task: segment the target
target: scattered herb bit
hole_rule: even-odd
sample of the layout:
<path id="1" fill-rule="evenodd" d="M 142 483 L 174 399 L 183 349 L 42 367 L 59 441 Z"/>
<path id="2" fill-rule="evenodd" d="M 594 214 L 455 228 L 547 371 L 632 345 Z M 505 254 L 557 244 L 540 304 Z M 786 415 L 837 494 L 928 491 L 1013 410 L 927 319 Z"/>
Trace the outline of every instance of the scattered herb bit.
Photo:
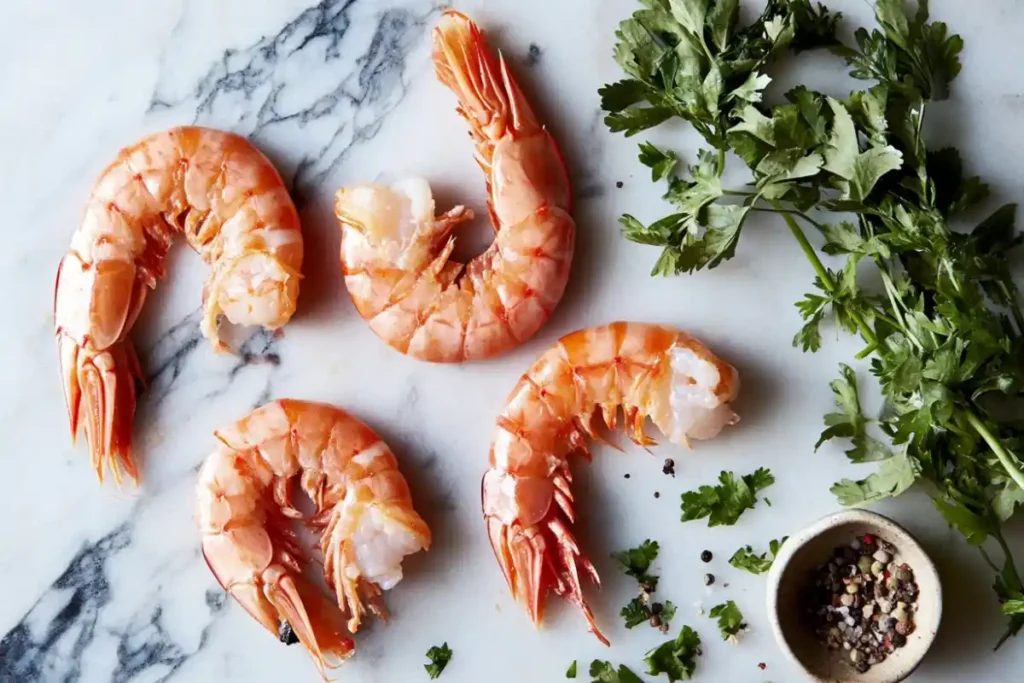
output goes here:
<path id="1" fill-rule="evenodd" d="M 769 498 L 766 495 L 763 500 L 768 507 L 770 507 L 773 505 L 772 504 Z"/>
<path id="2" fill-rule="evenodd" d="M 670 601 L 666 601 L 663 603 L 653 603 L 652 608 L 652 612 L 659 617 L 663 624 L 667 625 L 673 618 L 676 612 L 676 606 Z"/>
<path id="3" fill-rule="evenodd" d="M 614 559 L 619 562 L 626 574 L 634 578 L 650 592 L 655 592 L 657 585 L 658 577 L 647 573 L 651 565 L 657 557 L 659 550 L 658 542 L 647 539 L 640 546 L 612 554 Z"/>
<path id="4" fill-rule="evenodd" d="M 426 655 L 431 663 L 425 665 L 425 668 L 431 680 L 439 677 L 448 664 L 452 656 L 452 651 L 445 641 L 440 647 L 434 646 L 429 649 Z"/>
<path id="5" fill-rule="evenodd" d="M 756 493 L 766 488 L 775 482 L 774 476 L 766 468 L 760 468 L 753 473 L 737 478 L 734 473 L 722 471 L 719 477 L 720 484 L 715 486 L 702 485 L 697 491 L 682 493 L 682 522 L 708 517 L 708 527 L 734 524 L 745 510 L 753 508 L 757 500 Z"/>
<path id="6" fill-rule="evenodd" d="M 705 586 L 711 586 L 715 581 L 715 576 L 709 572 L 704 575 L 704 582 Z"/>
<path id="7" fill-rule="evenodd" d="M 574 660 L 569 667 L 566 673 L 566 679 L 575 679 L 577 675 L 577 662 L 578 661 Z"/>
<path id="8" fill-rule="evenodd" d="M 768 572 L 781 546 L 788 537 L 784 537 L 780 540 L 776 539 L 770 542 L 768 551 L 760 555 L 755 554 L 752 547 L 748 545 L 736 551 L 728 562 L 736 568 L 745 570 L 756 575 Z"/>
<path id="9" fill-rule="evenodd" d="M 647 621 L 651 618 L 652 613 L 647 604 L 639 597 L 635 597 L 620 611 L 620 615 L 624 620 L 627 629 L 631 629 Z"/>
<path id="10" fill-rule="evenodd" d="M 695 670 L 696 664 L 696 657 L 702 654 L 700 637 L 690 626 L 684 626 L 676 639 L 667 641 L 661 645 L 649 651 L 644 660 L 648 667 L 647 673 L 656 676 L 663 673 L 667 675 L 670 682 L 685 680 L 690 680 Z"/>
<path id="11" fill-rule="evenodd" d="M 876 30 L 856 29 L 853 44 L 843 44 L 835 34 L 840 16 L 806 0 L 769 0 L 760 16 L 742 26 L 735 0 L 644 0 L 643 7 L 619 25 L 614 54 L 626 77 L 599 90 L 608 128 L 631 136 L 675 117 L 687 121 L 708 143 L 687 169 L 679 154 L 644 143 L 639 158 L 665 186 L 672 213 L 647 225 L 626 214 L 621 219 L 625 238 L 662 249 L 652 271 L 664 276 L 717 267 L 735 254 L 745 222 L 755 211 L 779 213 L 815 271 L 813 290 L 796 305 L 805 322 L 793 344 L 809 352 L 822 345 L 822 326 L 830 323 L 860 337 L 885 400 L 876 435 L 870 435 L 856 393 L 856 377 L 844 367 L 834 388 L 840 410 L 827 416 L 823 439 L 849 439 L 848 457 L 862 463 L 879 462 L 877 471 L 860 480 L 843 480 L 832 489 L 843 504 L 860 504 L 904 492 L 918 479 L 931 484 L 939 512 L 975 546 L 991 538 L 1004 554 L 993 586 L 1001 604 L 1024 603 L 1024 583 L 1006 544 L 1002 526 L 1024 502 L 1024 424 L 999 410 L 1024 395 L 1024 312 L 1011 264 L 1024 239 L 1015 228 L 1015 206 L 1003 205 L 976 226 L 952 227 L 989 195 L 984 181 L 966 174 L 956 148 L 928 149 L 924 122 L 931 103 L 949 98 L 951 83 L 960 72 L 963 40 L 941 22 L 931 22 L 926 1 L 909 14 L 905 0 L 876 0 Z M 799 85 L 768 106 L 763 95 L 772 80 L 765 75 L 786 52 L 828 46 L 845 59 L 854 78 L 871 82 L 842 101 Z M 748 181 L 732 189 L 722 182 L 731 151 L 750 169 Z M 1013 607 L 1001 643 L 1024 628 L 1024 611 Z M 881 283 L 881 293 L 861 288 L 859 273 Z M 694 517 L 711 507 L 694 494 L 690 512 Z M 805 235 L 805 225 L 821 235 L 820 249 Z M 823 262 L 821 253 L 843 260 L 834 270 Z"/>
<path id="12" fill-rule="evenodd" d="M 746 626 L 743 620 L 743 616 L 733 600 L 723 603 L 712 608 L 709 613 L 710 618 L 717 619 L 720 632 L 722 636 L 723 640 L 733 640 Z"/>
<path id="13" fill-rule="evenodd" d="M 670 458 L 666 458 L 664 462 L 663 469 L 663 473 L 671 476 L 675 477 L 675 465 L 674 460 Z"/>
<path id="14" fill-rule="evenodd" d="M 647 539 L 639 546 L 613 555 L 623 568 L 625 573 L 638 581 L 638 597 L 633 598 L 620 612 L 627 628 L 631 629 L 645 622 L 666 632 L 669 624 L 675 613 L 675 606 L 669 601 L 662 603 L 652 601 L 651 594 L 655 592 L 658 584 L 658 576 L 649 573 L 651 565 L 657 557 L 659 548 L 658 543 Z"/>
<path id="15" fill-rule="evenodd" d="M 702 562 L 707 563 L 711 562 L 713 558 L 713 553 L 709 550 L 704 550 L 701 554 L 700 558 Z"/>
<path id="16" fill-rule="evenodd" d="M 591 683 L 644 683 L 641 679 L 625 665 L 620 665 L 617 670 L 608 661 L 594 660 L 591 664 L 589 671 L 590 675 L 593 679 Z"/>
<path id="17" fill-rule="evenodd" d="M 809 616 L 819 640 L 831 650 L 846 650 L 850 664 L 860 673 L 883 661 L 893 652 L 906 644 L 906 637 L 915 630 L 914 619 L 919 592 L 912 569 L 905 563 L 896 561 L 897 549 L 883 539 L 866 534 L 836 549 L 831 558 L 819 567 L 803 598 Z"/>

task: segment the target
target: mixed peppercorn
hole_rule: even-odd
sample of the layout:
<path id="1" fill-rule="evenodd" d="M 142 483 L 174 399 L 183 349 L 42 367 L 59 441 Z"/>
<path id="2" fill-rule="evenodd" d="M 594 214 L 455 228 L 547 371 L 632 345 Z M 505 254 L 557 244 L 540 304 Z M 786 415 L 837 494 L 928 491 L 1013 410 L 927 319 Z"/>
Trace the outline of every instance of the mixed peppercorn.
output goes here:
<path id="1" fill-rule="evenodd" d="M 808 610 L 818 636 L 830 649 L 847 651 L 850 663 L 861 673 L 884 660 L 895 650 L 905 645 L 914 628 L 914 618 L 919 592 L 912 569 L 905 563 L 895 561 L 897 550 L 889 543 L 867 533 L 836 549 L 830 561 L 817 568 Z"/>

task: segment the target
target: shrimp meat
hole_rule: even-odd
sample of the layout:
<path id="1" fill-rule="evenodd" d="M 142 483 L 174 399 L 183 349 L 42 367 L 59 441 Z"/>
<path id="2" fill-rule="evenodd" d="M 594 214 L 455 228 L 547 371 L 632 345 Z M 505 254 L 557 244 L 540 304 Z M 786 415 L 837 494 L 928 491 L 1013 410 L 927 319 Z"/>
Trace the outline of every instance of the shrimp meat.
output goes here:
<path id="1" fill-rule="evenodd" d="M 348 633 L 356 633 L 368 611 L 382 618 L 387 617 L 379 595 L 403 579 L 401 563 L 404 556 L 430 548 L 430 530 L 413 508 L 409 489 L 388 446 L 368 427 L 349 414 L 333 406 L 294 400 L 278 400 L 260 407 L 231 426 L 216 432 L 219 444 L 201 467 L 197 489 L 197 518 L 204 557 L 220 584 L 258 621 L 283 642 L 295 638 L 311 653 L 321 674 L 353 654 L 354 644 Z M 302 575 L 302 564 L 308 559 L 288 521 L 304 524 L 319 534 L 324 574 L 331 599 Z M 307 518 L 293 505 L 292 488 L 296 482 L 313 503 L 316 512 Z"/>
<path id="2" fill-rule="evenodd" d="M 589 457 L 587 437 L 594 437 L 600 422 L 612 429 L 622 407 L 626 432 L 635 443 L 646 446 L 654 443 L 643 431 L 648 416 L 672 443 L 688 447 L 690 439 L 711 439 L 738 419 L 729 404 L 739 392 L 738 372 L 689 335 L 663 326 L 617 322 L 570 333 L 542 355 L 518 381 L 498 418 L 490 453 L 490 467 L 482 481 L 482 505 L 491 544 L 514 598 L 523 603 L 534 624 L 541 625 L 545 597 L 549 590 L 581 608 L 592 633 L 607 644 L 582 593 L 581 572 L 599 585 L 598 573 L 579 547 L 571 529 L 576 518 L 568 456 L 575 452 Z"/>
<path id="3" fill-rule="evenodd" d="M 96 181 L 82 220 L 57 271 L 54 304 L 55 328 L 72 440 L 83 426 L 94 466 L 101 481 L 108 468 L 119 483 L 122 473 L 138 481 L 131 435 L 136 402 L 136 383 L 143 379 L 134 346 L 128 337 L 148 293 L 165 274 L 165 258 L 175 232 L 180 232 L 212 268 L 203 290 L 202 332 L 219 349 L 226 348 L 218 338 L 217 325 L 221 315 L 233 323 L 278 328 L 287 322 L 296 308 L 303 251 L 299 217 L 281 178 L 269 160 L 246 139 L 231 133 L 200 127 L 180 127 L 149 136 L 122 150 Z"/>
<path id="4" fill-rule="evenodd" d="M 458 111 L 469 124 L 476 147 L 476 160 L 486 175 L 489 213 L 497 235 L 489 249 L 465 265 L 449 260 L 454 245 L 453 228 L 472 217 L 472 212 L 460 205 L 437 217 L 430 187 L 424 179 L 412 178 L 390 186 L 372 184 L 343 188 L 336 193 L 335 212 L 342 229 L 341 264 L 346 284 L 358 311 L 382 340 L 403 353 L 432 362 L 459 362 L 496 356 L 525 342 L 546 322 L 562 295 L 570 271 L 576 228 L 570 213 L 570 185 L 559 147 L 534 114 L 501 55 L 494 57 L 476 25 L 461 13 L 448 9 L 434 32 L 433 58 L 439 79 L 459 97 Z"/>

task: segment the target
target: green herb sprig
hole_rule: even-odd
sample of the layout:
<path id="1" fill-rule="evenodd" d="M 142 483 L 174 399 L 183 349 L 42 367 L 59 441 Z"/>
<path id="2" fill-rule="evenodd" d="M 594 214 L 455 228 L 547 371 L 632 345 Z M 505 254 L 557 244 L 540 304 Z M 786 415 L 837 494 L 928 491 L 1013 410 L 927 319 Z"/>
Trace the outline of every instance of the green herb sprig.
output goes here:
<path id="1" fill-rule="evenodd" d="M 742 614 L 734 601 L 730 600 L 725 603 L 717 605 L 710 610 L 709 615 L 712 619 L 717 619 L 719 630 L 723 640 L 728 640 L 736 638 L 739 633 L 744 629 L 746 625 Z"/>
<path id="2" fill-rule="evenodd" d="M 718 484 L 713 486 L 702 485 L 695 491 L 682 493 L 682 522 L 707 518 L 709 527 L 735 524 L 744 511 L 753 508 L 757 501 L 756 494 L 775 483 L 775 478 L 767 468 L 758 468 L 754 473 L 737 477 L 733 472 L 721 471 Z"/>
<path id="3" fill-rule="evenodd" d="M 742 27 L 736 0 L 643 0 L 644 7 L 619 25 L 614 57 L 628 77 L 599 90 L 609 128 L 632 136 L 674 117 L 688 121 L 708 143 L 688 168 L 676 153 L 643 142 L 639 155 L 655 181 L 667 183 L 665 197 L 674 211 L 649 225 L 627 214 L 621 218 L 625 238 L 663 249 L 652 273 L 669 275 L 716 267 L 733 257 L 748 217 L 757 211 L 780 215 L 816 273 L 812 291 L 796 304 L 805 322 L 793 343 L 808 352 L 821 348 L 821 329 L 828 321 L 864 339 L 858 358 L 868 358 L 886 403 L 874 426 L 862 413 L 854 370 L 844 366 L 833 387 L 840 411 L 828 415 L 821 442 L 837 438 L 850 440 L 849 458 L 857 463 L 877 463 L 877 471 L 861 480 L 842 480 L 832 488 L 843 504 L 857 505 L 900 494 L 920 479 L 930 482 L 938 511 L 981 551 L 996 573 L 995 590 L 1009 621 L 1002 641 L 1024 628 L 1024 587 L 1003 533 L 1003 524 L 1024 500 L 1024 466 L 1016 454 L 1024 447 L 1024 423 L 1004 406 L 1024 399 L 1024 320 L 1019 293 L 1010 272 L 1010 258 L 1023 239 L 1014 229 L 1015 206 L 1003 206 L 969 230 L 951 229 L 964 212 L 988 198 L 987 185 L 965 173 L 955 148 L 928 149 L 923 126 L 931 103 L 949 97 L 951 83 L 959 73 L 963 41 L 941 22 L 930 22 L 927 0 L 911 16 L 902 0 L 877 0 L 876 30 L 857 29 L 854 45 L 842 45 L 835 35 L 840 16 L 804 0 L 768 0 L 760 17 Z M 800 86 L 789 91 L 780 105 L 766 106 L 762 95 L 771 82 L 765 71 L 782 53 L 826 46 L 845 59 L 853 77 L 872 83 L 842 101 Z M 729 151 L 744 161 L 750 172 L 749 185 L 729 189 L 721 183 Z M 991 538 L 1003 554 L 1000 565 L 990 559 L 982 545 Z M 881 285 L 874 291 L 860 285 L 868 271 Z M 841 268 L 827 268 L 820 254 L 841 258 Z M 803 226 L 818 232 L 819 249 L 814 247 Z"/>
<path id="4" fill-rule="evenodd" d="M 638 596 L 633 598 L 620 612 L 627 628 L 631 629 L 647 621 L 666 631 L 676 611 L 675 605 L 670 601 L 659 603 L 653 602 L 651 595 L 656 591 L 659 577 L 650 573 L 651 566 L 656 559 L 659 551 L 659 543 L 648 539 L 635 548 L 613 553 L 613 558 L 617 560 L 626 574 L 636 579 L 638 583 Z"/>
<path id="5" fill-rule="evenodd" d="M 684 626 L 676 638 L 665 642 L 648 652 L 644 660 L 648 667 L 647 672 L 650 675 L 666 674 L 670 682 L 692 679 L 696 666 L 696 657 L 702 654 L 700 637 L 690 626 Z"/>
<path id="6" fill-rule="evenodd" d="M 737 550 L 729 560 L 730 565 L 756 575 L 763 574 L 769 570 L 782 544 L 786 541 L 787 537 L 783 537 L 781 540 L 777 539 L 770 541 L 768 551 L 759 555 L 754 552 L 753 548 L 749 545 Z"/>

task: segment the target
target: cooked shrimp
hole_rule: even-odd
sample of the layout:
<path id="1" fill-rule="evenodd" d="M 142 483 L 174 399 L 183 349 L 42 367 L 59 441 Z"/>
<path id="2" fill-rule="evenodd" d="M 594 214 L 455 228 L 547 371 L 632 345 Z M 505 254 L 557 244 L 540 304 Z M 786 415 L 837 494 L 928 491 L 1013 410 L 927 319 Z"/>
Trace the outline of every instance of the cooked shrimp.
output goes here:
<path id="1" fill-rule="evenodd" d="M 387 616 L 379 599 L 381 590 L 390 589 L 402 579 L 402 557 L 429 548 L 431 537 L 427 525 L 413 509 L 409 489 L 388 446 L 371 429 L 346 412 L 329 405 L 281 399 L 262 406 L 229 427 L 215 432 L 220 443 L 200 469 L 197 493 L 197 514 L 205 560 L 222 586 L 262 625 L 286 642 L 293 633 L 313 657 L 320 672 L 337 666 L 355 650 L 349 634 L 357 631 L 367 610 L 382 618 Z M 335 597 L 329 598 L 300 573 L 306 556 L 287 520 L 300 520 L 321 535 L 324 576 Z M 291 493 L 296 481 L 315 506 L 315 513 L 306 519 L 292 504 Z"/>
<path id="2" fill-rule="evenodd" d="M 523 603 L 537 626 L 542 622 L 544 600 L 549 589 L 581 608 L 594 635 L 607 644 L 582 593 L 580 570 L 599 585 L 597 572 L 578 546 L 571 530 L 576 516 L 568 456 L 575 451 L 589 458 L 586 436 L 594 437 L 599 409 L 604 424 L 613 429 L 620 406 L 624 412 L 626 432 L 635 443 L 646 446 L 655 443 L 643 433 L 648 416 L 672 443 L 688 447 L 690 439 L 710 439 L 738 419 L 728 403 L 737 395 L 739 384 L 736 370 L 712 354 L 704 345 L 682 332 L 654 325 L 617 322 L 570 333 L 542 355 L 519 381 L 498 418 L 490 454 L 490 467 L 482 481 L 483 510 L 492 547 L 514 597 Z"/>
<path id="3" fill-rule="evenodd" d="M 82 423 L 100 481 L 108 468 L 119 483 L 122 473 L 139 480 L 130 440 L 136 401 L 135 382 L 142 379 L 135 350 L 128 336 L 148 293 L 165 274 L 165 257 L 175 232 L 180 231 L 212 268 L 203 290 L 202 332 L 218 349 L 225 348 L 216 331 L 221 314 L 233 323 L 278 328 L 287 322 L 295 310 L 303 252 L 298 214 L 279 175 L 269 160 L 244 138 L 227 132 L 197 127 L 182 127 L 154 134 L 123 150 L 97 179 L 81 222 L 57 271 L 54 308 L 55 328 L 73 441 Z"/>
<path id="4" fill-rule="evenodd" d="M 336 195 L 335 211 L 342 228 L 341 264 L 347 286 L 357 309 L 378 336 L 399 351 L 431 362 L 458 362 L 492 357 L 525 342 L 543 325 L 562 296 L 571 266 L 575 228 L 570 210 L 570 187 L 564 163 L 555 141 L 538 120 L 500 55 L 495 60 L 477 26 L 461 13 L 448 10 L 434 31 L 434 60 L 438 78 L 459 97 L 459 112 L 469 124 L 476 144 L 476 160 L 487 176 L 489 214 L 497 235 L 489 249 L 465 265 L 449 260 L 454 245 L 453 228 L 473 215 L 460 205 L 435 218 L 435 204 L 426 180 L 414 178 L 390 186 L 364 185 L 340 189 Z"/>

